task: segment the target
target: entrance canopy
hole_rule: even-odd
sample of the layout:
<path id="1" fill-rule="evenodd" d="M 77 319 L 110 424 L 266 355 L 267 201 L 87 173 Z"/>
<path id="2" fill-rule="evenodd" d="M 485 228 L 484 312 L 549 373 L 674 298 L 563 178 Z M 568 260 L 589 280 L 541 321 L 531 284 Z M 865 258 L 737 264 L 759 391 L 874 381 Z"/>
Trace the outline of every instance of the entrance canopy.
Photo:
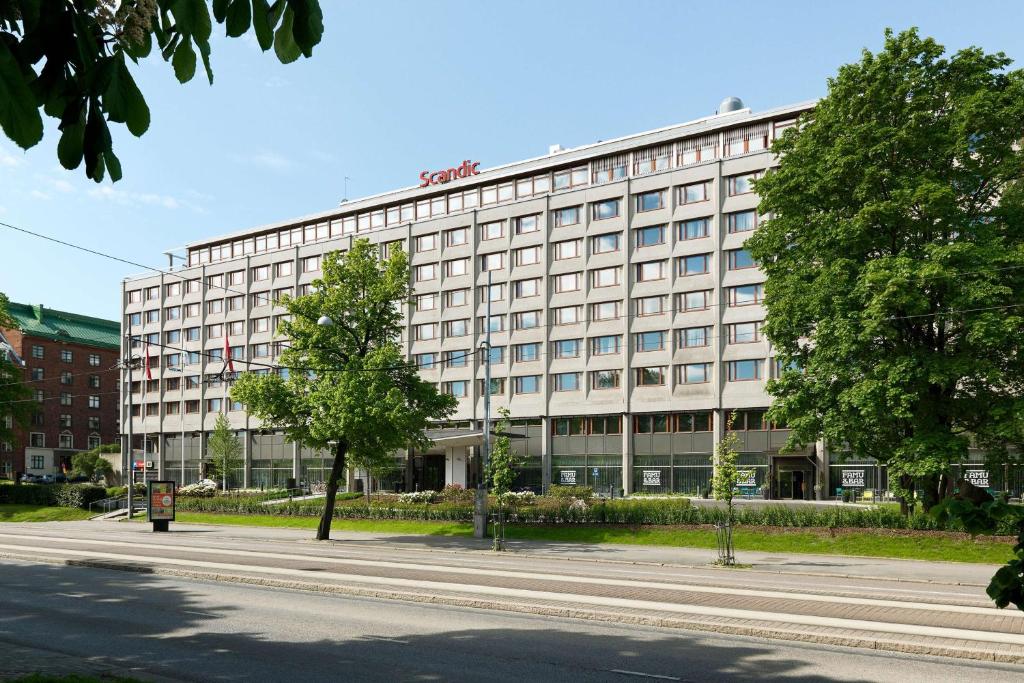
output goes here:
<path id="1" fill-rule="evenodd" d="M 479 429 L 459 428 L 426 429 L 426 436 L 434 442 L 431 451 L 435 448 L 474 447 L 482 446 L 484 441 L 484 431 Z M 505 433 L 512 439 L 522 439 L 527 438 L 525 434 L 518 434 L 512 431 Z M 492 443 L 499 434 L 491 432 Z"/>

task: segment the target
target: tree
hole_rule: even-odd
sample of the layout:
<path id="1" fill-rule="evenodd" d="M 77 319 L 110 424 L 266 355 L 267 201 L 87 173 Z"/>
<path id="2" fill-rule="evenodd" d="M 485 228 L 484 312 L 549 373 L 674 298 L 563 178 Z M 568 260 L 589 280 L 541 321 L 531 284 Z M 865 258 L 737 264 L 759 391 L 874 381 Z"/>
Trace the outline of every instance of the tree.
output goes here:
<path id="1" fill-rule="evenodd" d="M 196 72 L 197 52 L 211 85 L 214 79 L 210 60 L 211 17 L 225 27 L 227 37 L 240 37 L 252 29 L 263 52 L 273 47 L 282 64 L 310 55 L 323 34 L 322 13 L 317 0 L 212 0 L 210 8 L 205 0 L 9 0 L 0 3 L 0 126 L 11 140 L 25 150 L 37 144 L 43 137 L 42 113 L 59 120 L 61 135 L 57 151 L 61 165 L 70 170 L 78 167 L 84 159 L 86 176 L 100 183 L 107 171 L 114 182 L 121 178 L 121 164 L 114 153 L 108 122 L 124 123 L 132 134 L 140 137 L 150 126 L 150 110 L 127 65 L 149 57 L 155 43 L 163 59 L 170 62 L 179 83 L 189 82 Z"/>
<path id="2" fill-rule="evenodd" d="M 112 464 L 101 455 L 105 453 L 120 453 L 120 444 L 105 444 L 84 452 L 77 453 L 72 456 L 72 475 L 86 477 L 91 480 L 97 480 L 102 477 L 110 478 L 114 472 Z"/>
<path id="3" fill-rule="evenodd" d="M 386 261 L 379 260 L 377 248 L 362 238 L 355 241 L 347 253 L 331 252 L 324 257 L 322 278 L 314 281 L 311 294 L 282 301 L 290 316 L 277 331 L 289 340 L 279 362 L 288 376 L 244 373 L 232 389 L 232 398 L 246 404 L 247 410 L 267 427 L 284 430 L 288 438 L 316 448 L 333 448 L 334 457 L 326 488 L 326 502 L 316 539 L 328 540 L 338 487 L 349 455 L 384 454 L 408 447 L 427 448 L 431 443 L 424 432 L 431 421 L 447 418 L 455 409 L 455 398 L 439 394 L 435 385 L 420 378 L 415 365 L 407 361 L 399 345 L 402 329 L 402 317 L 411 297 L 407 254 L 397 248 Z M 324 315 L 331 324 L 317 324 Z"/>
<path id="4" fill-rule="evenodd" d="M 503 550 L 504 530 L 504 501 L 510 491 L 515 478 L 515 469 L 519 464 L 519 459 L 511 447 L 511 441 L 508 431 L 510 424 L 509 418 L 510 413 L 507 408 L 503 407 L 498 409 L 500 417 L 494 428 L 496 435 L 491 448 L 487 474 L 490 484 L 491 492 L 495 495 L 499 505 L 498 520 L 499 529 L 494 538 L 494 550 Z"/>
<path id="5" fill-rule="evenodd" d="M 39 406 L 31 401 L 31 391 L 24 382 L 23 368 L 16 363 L 17 358 L 12 348 L 0 341 L 0 443 L 7 443 L 13 445 L 16 428 L 26 426 L 33 411 Z M 14 328 L 18 326 L 8 312 L 8 298 L 0 292 L 0 328 Z"/>
<path id="6" fill-rule="evenodd" d="M 1018 146 L 1024 125 L 1024 73 L 1006 70 L 1011 60 L 970 47 L 946 58 L 942 47 L 912 30 L 896 35 L 886 30 L 884 50 L 876 54 L 865 51 L 860 62 L 844 66 L 829 82 L 827 97 L 772 145 L 780 165 L 755 184 L 761 199 L 759 213 L 770 217 L 745 244 L 766 274 L 764 331 L 776 350 L 780 373 L 767 387 L 774 400 L 768 417 L 791 428 L 787 449 L 799 448 L 823 436 L 836 451 L 877 458 L 903 489 L 923 488 L 925 509 L 950 490 L 949 465 L 966 457 L 973 435 L 990 435 L 1010 422 L 1021 433 L 1024 362 L 1020 332 L 1024 325 L 1024 204 L 1020 187 L 1024 160 Z"/>
<path id="7" fill-rule="evenodd" d="M 227 480 L 229 473 L 244 464 L 243 447 L 235 432 L 233 431 L 227 418 L 223 413 L 218 413 L 216 420 L 214 430 L 210 435 L 208 443 L 208 451 L 211 457 L 214 472 L 220 476 L 222 484 L 222 491 L 227 491 Z"/>
<path id="8" fill-rule="evenodd" d="M 735 522 L 735 511 L 733 503 L 734 492 L 738 481 L 739 473 L 736 463 L 739 454 L 740 442 L 738 437 L 732 429 L 736 414 L 732 413 L 727 419 L 724 437 L 716 445 L 713 457 L 714 471 L 712 481 L 712 491 L 715 499 L 725 501 L 726 505 L 726 524 L 718 526 L 719 563 L 730 566 L 735 564 L 735 558 L 732 533 Z"/>

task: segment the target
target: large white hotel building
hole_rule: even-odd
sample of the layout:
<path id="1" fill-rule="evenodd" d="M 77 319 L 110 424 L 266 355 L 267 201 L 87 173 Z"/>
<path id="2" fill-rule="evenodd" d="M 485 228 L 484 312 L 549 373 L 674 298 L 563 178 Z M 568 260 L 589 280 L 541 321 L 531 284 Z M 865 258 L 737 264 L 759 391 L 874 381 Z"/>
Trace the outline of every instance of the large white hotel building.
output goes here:
<path id="1" fill-rule="evenodd" d="M 812 106 L 811 102 L 755 113 L 731 97 L 714 116 L 572 149 L 553 147 L 543 156 L 492 168 L 461 159 L 450 169 L 420 174 L 420 185 L 344 203 L 330 211 L 186 245 L 186 264 L 170 273 L 125 279 L 122 291 L 125 329 L 149 347 L 152 380 L 124 381 L 125 424 L 130 389 L 136 449 L 146 437 L 148 458 L 161 476 L 187 482 L 197 479 L 216 415 L 225 410 L 245 443 L 245 467 L 235 475 L 239 486 L 281 486 L 290 478 L 314 482 L 330 467 L 325 457 L 266 430 L 239 405 L 225 405 L 220 378 L 226 334 L 236 370 L 270 371 L 279 348 L 273 332 L 284 310 L 274 303 L 283 294 L 302 295 L 319 275 L 322 256 L 364 236 L 387 250 L 399 245 L 410 254 L 415 300 L 409 304 L 403 341 L 408 357 L 420 365 L 423 376 L 458 398 L 458 410 L 428 453 L 401 454 L 394 474 L 380 485 L 396 489 L 438 488 L 446 483 L 472 484 L 477 474 L 484 368 L 480 352 L 487 301 L 491 306 L 492 409 L 507 405 L 513 417 L 517 451 L 526 459 L 518 484 L 540 489 L 552 483 L 591 485 L 600 491 L 703 493 L 709 484 L 712 452 L 734 410 L 750 490 L 766 485 L 773 498 L 812 498 L 817 484 L 823 494 L 860 476 L 867 488 L 879 488 L 882 471 L 870 462 L 831 463 L 821 443 L 800 453 L 779 455 L 788 431 L 765 421 L 765 383 L 776 371 L 772 349 L 761 333 L 763 277 L 743 245 L 760 220 L 751 181 L 774 164 L 770 142 Z"/>

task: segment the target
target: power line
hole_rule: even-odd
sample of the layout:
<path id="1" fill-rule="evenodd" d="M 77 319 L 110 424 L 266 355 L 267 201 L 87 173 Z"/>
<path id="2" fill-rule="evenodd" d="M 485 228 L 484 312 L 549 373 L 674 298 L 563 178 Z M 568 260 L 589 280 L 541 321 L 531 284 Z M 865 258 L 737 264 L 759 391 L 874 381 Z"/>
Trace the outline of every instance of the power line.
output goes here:
<path id="1" fill-rule="evenodd" d="M 11 382 L 0 384 L 0 387 L 3 387 L 20 384 L 31 384 L 65 379 L 90 375 L 96 375 L 114 371 L 119 369 L 119 364 L 103 369 L 99 369 L 91 371 L 70 374 L 66 376 L 57 376 L 38 379 L 26 380 Z"/>

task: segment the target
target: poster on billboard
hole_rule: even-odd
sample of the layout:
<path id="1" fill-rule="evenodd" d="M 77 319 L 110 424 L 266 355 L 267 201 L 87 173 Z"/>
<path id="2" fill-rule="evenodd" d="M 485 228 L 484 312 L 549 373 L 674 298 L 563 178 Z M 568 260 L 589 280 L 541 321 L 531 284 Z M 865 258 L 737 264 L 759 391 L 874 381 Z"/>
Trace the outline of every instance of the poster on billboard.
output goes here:
<path id="1" fill-rule="evenodd" d="M 149 481 L 148 486 L 148 508 L 147 521 L 154 522 L 175 521 L 175 481 Z"/>
<path id="2" fill-rule="evenodd" d="M 841 484 L 843 488 L 863 488 L 865 485 L 865 469 L 844 469 L 842 472 Z"/>

